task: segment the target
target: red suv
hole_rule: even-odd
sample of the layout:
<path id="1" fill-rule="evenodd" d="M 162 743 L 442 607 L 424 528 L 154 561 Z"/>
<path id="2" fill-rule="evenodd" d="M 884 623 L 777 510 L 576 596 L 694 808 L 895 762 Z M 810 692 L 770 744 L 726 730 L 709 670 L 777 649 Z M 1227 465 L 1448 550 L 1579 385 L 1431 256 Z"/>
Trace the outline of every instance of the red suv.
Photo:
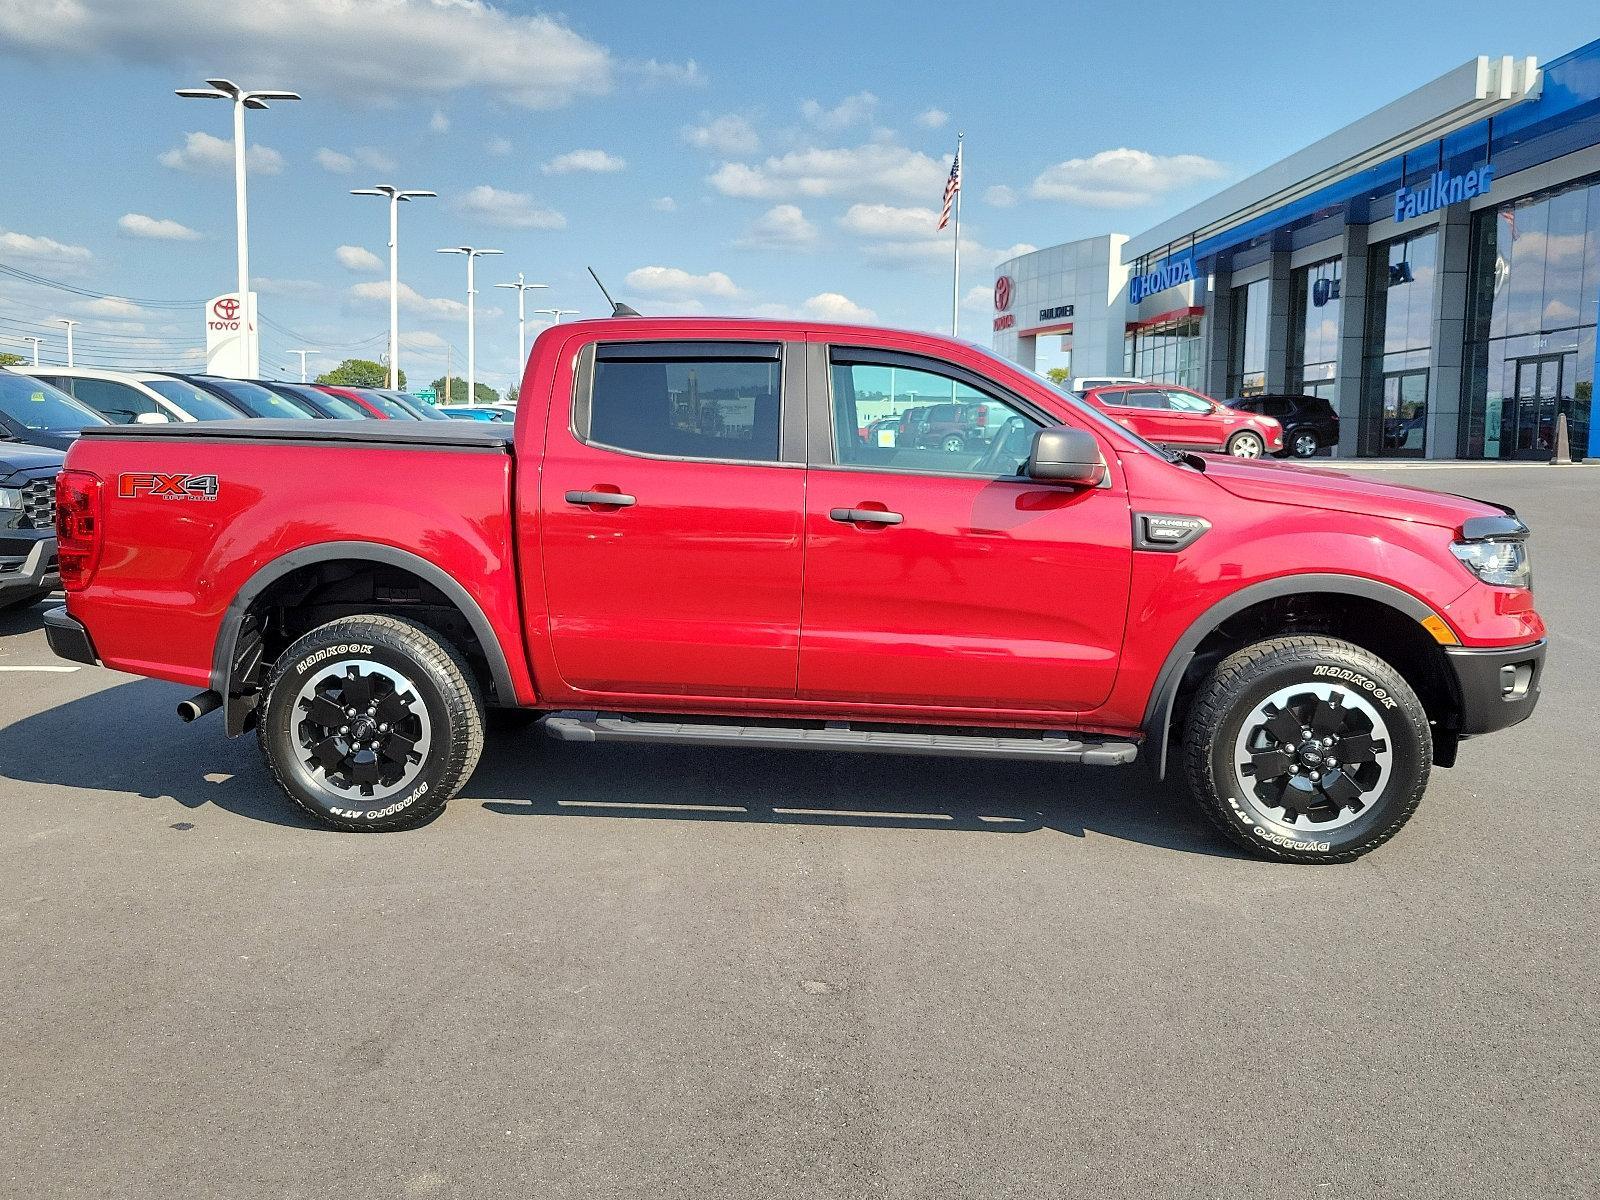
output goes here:
<path id="1" fill-rule="evenodd" d="M 1093 388 L 1084 393 L 1084 399 L 1107 415 L 1152 442 L 1193 450 L 1225 453 L 1240 458 L 1257 458 L 1283 450 L 1283 426 L 1271 417 L 1232 409 L 1202 394 L 1174 385 L 1136 384 Z"/>

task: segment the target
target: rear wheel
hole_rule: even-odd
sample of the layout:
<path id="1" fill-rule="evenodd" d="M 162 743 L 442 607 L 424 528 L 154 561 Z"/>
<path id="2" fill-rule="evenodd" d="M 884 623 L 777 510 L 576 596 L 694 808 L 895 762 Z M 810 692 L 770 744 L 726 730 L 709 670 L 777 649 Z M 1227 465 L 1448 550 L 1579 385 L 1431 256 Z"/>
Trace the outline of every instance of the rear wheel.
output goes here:
<path id="1" fill-rule="evenodd" d="M 1260 435 L 1252 431 L 1246 430 L 1234 434 L 1227 443 L 1226 450 L 1230 456 L 1252 459 L 1261 457 L 1265 449 L 1264 442 Z"/>
<path id="2" fill-rule="evenodd" d="M 942 443 L 942 449 L 948 453 L 958 453 L 964 450 L 966 446 L 965 439 L 959 435 L 952 434 L 945 437 Z"/>
<path id="3" fill-rule="evenodd" d="M 1301 430 L 1294 435 L 1291 441 L 1291 451 L 1295 457 L 1306 458 L 1314 457 L 1320 448 L 1320 441 L 1315 431 Z"/>
<path id="4" fill-rule="evenodd" d="M 425 625 L 381 614 L 338 619 L 309 632 L 281 655 L 270 676 L 257 736 L 272 776 L 295 803 L 322 822 L 346 830 L 373 831 L 399 829 L 421 824 L 439 813 L 472 773 L 483 747 L 483 703 L 477 683 L 459 653 Z"/>
<path id="5" fill-rule="evenodd" d="M 1260 857 L 1299 862 L 1351 861 L 1387 841 L 1405 824 L 1420 802 L 1433 760 L 1428 715 L 1405 680 L 1388 664 L 1350 643 L 1319 636 L 1290 636 L 1257 643 L 1224 660 L 1194 698 L 1185 733 L 1185 753 L 1191 788 L 1204 811 L 1231 839 Z"/>

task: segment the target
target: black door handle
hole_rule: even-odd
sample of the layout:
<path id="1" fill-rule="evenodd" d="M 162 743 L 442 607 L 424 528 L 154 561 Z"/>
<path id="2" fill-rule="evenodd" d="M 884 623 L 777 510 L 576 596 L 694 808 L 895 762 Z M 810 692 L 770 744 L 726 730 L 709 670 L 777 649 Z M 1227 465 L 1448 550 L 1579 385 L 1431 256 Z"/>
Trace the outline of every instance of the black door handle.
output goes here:
<path id="1" fill-rule="evenodd" d="M 623 507 L 633 506 L 637 499 L 631 495 L 620 493 L 596 491 L 568 491 L 565 495 L 566 502 L 573 505 Z"/>
<path id="2" fill-rule="evenodd" d="M 898 513 L 879 510 L 856 508 L 835 508 L 830 511 L 830 519 L 843 523 L 852 523 L 890 525 L 897 525 L 903 522 L 903 516 Z"/>

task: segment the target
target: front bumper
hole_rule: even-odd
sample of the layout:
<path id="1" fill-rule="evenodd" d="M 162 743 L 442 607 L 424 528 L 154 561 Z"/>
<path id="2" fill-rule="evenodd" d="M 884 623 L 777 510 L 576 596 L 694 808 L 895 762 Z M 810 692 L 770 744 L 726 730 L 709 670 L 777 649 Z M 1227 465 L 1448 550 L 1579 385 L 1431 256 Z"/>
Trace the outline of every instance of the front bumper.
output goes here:
<path id="1" fill-rule="evenodd" d="M 1499 730 L 1521 722 L 1531 715 L 1538 700 L 1547 642 L 1542 639 L 1530 645 L 1508 648 L 1446 647 L 1445 655 L 1452 672 L 1461 704 L 1460 736 L 1467 737 Z"/>
<path id="2" fill-rule="evenodd" d="M 8 598 L 18 593 L 29 592 L 45 593 L 60 587 L 57 560 L 57 545 L 55 536 L 48 535 L 35 538 L 8 536 L 0 537 L 0 598 Z"/>
<path id="3" fill-rule="evenodd" d="M 56 656 L 70 661 L 94 665 L 98 660 L 93 644 L 85 627 L 62 606 L 48 610 L 43 617 L 47 641 L 50 649 Z"/>

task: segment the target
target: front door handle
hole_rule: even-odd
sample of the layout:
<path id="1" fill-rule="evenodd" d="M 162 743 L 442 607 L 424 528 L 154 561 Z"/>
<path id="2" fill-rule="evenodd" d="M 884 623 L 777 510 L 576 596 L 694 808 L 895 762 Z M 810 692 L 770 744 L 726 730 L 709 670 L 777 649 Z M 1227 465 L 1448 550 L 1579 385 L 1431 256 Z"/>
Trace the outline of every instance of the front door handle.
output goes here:
<path id="1" fill-rule="evenodd" d="M 588 506 L 628 507 L 636 504 L 636 498 L 632 495 L 615 492 L 591 491 L 569 491 L 564 494 L 566 502 L 573 505 Z"/>
<path id="2" fill-rule="evenodd" d="M 880 510 L 857 508 L 835 508 L 830 511 L 830 519 L 842 523 L 890 525 L 897 525 L 903 522 L 903 516 L 898 513 Z"/>

